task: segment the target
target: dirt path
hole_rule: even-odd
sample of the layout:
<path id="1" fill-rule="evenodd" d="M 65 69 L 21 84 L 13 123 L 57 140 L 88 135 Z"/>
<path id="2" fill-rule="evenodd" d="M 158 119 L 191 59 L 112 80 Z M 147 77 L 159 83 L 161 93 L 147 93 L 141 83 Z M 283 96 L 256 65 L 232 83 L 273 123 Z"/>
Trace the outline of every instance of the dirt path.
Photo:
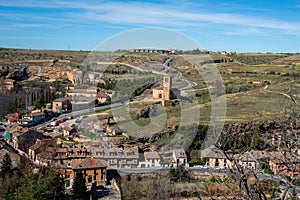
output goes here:
<path id="1" fill-rule="evenodd" d="M 296 105 L 300 106 L 300 104 L 291 96 L 285 93 L 281 92 L 277 92 L 269 90 L 268 89 L 268 85 L 267 85 L 262 89 L 266 92 L 276 94 L 282 95 L 292 100 Z"/>

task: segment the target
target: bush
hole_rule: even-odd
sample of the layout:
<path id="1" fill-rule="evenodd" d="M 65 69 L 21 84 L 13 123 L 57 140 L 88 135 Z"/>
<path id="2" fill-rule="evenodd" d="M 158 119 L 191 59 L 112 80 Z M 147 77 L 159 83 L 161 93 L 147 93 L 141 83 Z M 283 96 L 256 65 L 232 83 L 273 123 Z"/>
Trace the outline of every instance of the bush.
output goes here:
<path id="1" fill-rule="evenodd" d="M 216 182 L 216 178 L 213 176 L 211 176 L 209 180 L 211 181 L 209 182 Z"/>

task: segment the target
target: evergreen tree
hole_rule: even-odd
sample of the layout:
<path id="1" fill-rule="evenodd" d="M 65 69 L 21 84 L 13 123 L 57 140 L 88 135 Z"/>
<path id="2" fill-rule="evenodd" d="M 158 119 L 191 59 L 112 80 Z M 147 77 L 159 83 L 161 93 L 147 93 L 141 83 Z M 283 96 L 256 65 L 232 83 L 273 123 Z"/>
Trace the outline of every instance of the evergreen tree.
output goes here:
<path id="1" fill-rule="evenodd" d="M 42 94 L 34 101 L 33 106 L 37 109 L 38 109 L 42 108 L 45 104 L 45 98 L 44 93 L 40 93 Z"/>
<path id="2" fill-rule="evenodd" d="M 84 199 L 86 196 L 86 192 L 87 188 L 85 183 L 85 179 L 84 176 L 82 172 L 77 172 L 75 177 L 74 182 L 72 186 L 73 190 L 73 194 L 76 199 Z"/>
<path id="3" fill-rule="evenodd" d="M 1 169 L 0 167 L 1 172 L 1 176 L 4 177 L 6 176 L 4 175 L 12 175 L 12 164 L 11 159 L 8 153 L 6 153 L 3 159 Z"/>

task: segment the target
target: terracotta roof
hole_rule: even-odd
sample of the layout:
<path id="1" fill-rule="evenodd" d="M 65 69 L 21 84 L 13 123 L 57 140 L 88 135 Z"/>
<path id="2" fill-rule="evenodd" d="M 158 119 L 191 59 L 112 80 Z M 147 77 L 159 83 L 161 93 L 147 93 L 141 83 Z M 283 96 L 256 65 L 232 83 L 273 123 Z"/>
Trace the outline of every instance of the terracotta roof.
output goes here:
<path id="1" fill-rule="evenodd" d="M 45 149 L 49 146 L 55 146 L 55 139 L 51 138 L 52 139 L 47 139 L 37 140 L 36 143 L 29 147 L 29 149 L 34 150 L 36 150 L 40 148 Z"/>
<path id="2" fill-rule="evenodd" d="M 71 164 L 73 169 L 86 169 L 101 168 L 105 167 L 106 168 L 107 166 L 105 162 L 104 164 L 104 162 L 94 158 L 85 158 L 85 159 L 78 161 L 72 162 Z"/>

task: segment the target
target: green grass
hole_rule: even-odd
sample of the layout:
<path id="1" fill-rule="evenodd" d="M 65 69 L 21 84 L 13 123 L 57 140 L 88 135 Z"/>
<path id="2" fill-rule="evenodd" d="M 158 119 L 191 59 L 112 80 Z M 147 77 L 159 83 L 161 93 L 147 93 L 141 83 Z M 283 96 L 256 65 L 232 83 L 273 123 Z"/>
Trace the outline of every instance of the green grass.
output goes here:
<path id="1" fill-rule="evenodd" d="M 173 140 L 174 136 L 170 136 L 172 137 L 167 137 L 156 141 L 152 144 L 154 145 L 159 146 L 161 146 L 165 145 L 169 143 Z"/>
<path id="2" fill-rule="evenodd" d="M 278 187 L 281 185 L 276 181 L 273 180 L 272 182 L 273 186 Z"/>
<path id="3" fill-rule="evenodd" d="M 61 136 L 57 136 L 54 138 L 60 139 L 64 141 L 71 142 L 76 142 L 72 139 L 68 140 L 64 137 L 60 135 Z"/>

